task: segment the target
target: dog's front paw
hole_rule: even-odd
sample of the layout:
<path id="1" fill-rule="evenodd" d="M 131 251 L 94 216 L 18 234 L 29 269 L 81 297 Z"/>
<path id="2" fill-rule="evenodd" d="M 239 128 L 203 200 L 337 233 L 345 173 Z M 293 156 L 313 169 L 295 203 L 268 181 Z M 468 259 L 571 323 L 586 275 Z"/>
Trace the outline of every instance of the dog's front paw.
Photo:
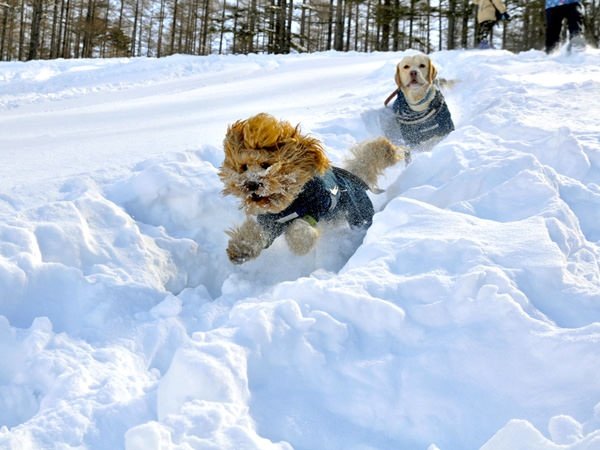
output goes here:
<path id="1" fill-rule="evenodd" d="M 296 219 L 290 224 L 285 233 L 286 242 L 293 253 L 299 255 L 303 255 L 309 252 L 315 245 L 319 237 L 319 233 L 316 227 L 304 219 Z"/>
<path id="2" fill-rule="evenodd" d="M 260 226 L 252 220 L 248 220 L 240 226 L 226 232 L 230 237 L 226 251 L 231 262 L 235 264 L 242 264 L 259 256 L 264 247 L 264 238 L 261 232 Z"/>
<path id="3" fill-rule="evenodd" d="M 257 251 L 250 243 L 243 241 L 230 240 L 227 247 L 226 251 L 229 259 L 232 263 L 237 264 L 242 264 L 252 259 L 254 259 L 260 254 L 260 250 Z"/>

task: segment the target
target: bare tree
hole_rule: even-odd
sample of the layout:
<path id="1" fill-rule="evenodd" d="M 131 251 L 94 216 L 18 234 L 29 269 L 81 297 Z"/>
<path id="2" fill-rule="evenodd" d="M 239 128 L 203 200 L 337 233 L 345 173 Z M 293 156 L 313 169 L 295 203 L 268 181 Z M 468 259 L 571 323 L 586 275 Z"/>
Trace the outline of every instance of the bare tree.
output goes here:
<path id="1" fill-rule="evenodd" d="M 40 26 L 42 18 L 43 8 L 43 0 L 34 0 L 33 5 L 33 13 L 31 23 L 30 42 L 28 55 L 27 59 L 30 60 L 38 58 L 38 53 L 40 42 Z"/>
<path id="2" fill-rule="evenodd" d="M 344 0 L 337 0 L 337 3 L 335 7 L 335 16 L 334 39 L 334 50 L 339 51 L 343 51 L 344 29 L 344 10 L 345 4 Z"/>

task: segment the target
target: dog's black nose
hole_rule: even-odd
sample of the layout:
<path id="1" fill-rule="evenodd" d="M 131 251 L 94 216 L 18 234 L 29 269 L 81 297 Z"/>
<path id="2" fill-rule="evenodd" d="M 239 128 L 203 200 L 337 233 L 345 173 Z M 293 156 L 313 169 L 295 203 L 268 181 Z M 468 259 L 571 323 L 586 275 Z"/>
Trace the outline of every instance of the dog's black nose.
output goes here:
<path id="1" fill-rule="evenodd" d="M 412 70 L 409 72 L 411 76 L 415 77 L 417 74 L 417 70 Z"/>
<path id="2" fill-rule="evenodd" d="M 245 183 L 246 188 L 250 191 L 253 192 L 257 190 L 261 187 L 261 184 L 257 182 L 253 181 L 249 181 Z"/>

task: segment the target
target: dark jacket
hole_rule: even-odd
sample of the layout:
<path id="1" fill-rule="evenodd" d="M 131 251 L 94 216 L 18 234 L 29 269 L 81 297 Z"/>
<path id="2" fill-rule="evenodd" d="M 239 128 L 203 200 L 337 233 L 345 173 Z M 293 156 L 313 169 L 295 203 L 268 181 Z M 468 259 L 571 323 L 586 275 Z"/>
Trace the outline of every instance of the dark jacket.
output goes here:
<path id="1" fill-rule="evenodd" d="M 393 109 L 403 138 L 407 145 L 417 145 L 427 140 L 437 136 L 441 137 L 445 136 L 455 129 L 449 110 L 441 92 L 436 89 L 435 95 L 428 108 L 421 112 L 417 112 L 411 109 L 406 100 L 402 92 L 398 90 L 396 99 L 393 105 Z"/>
<path id="2" fill-rule="evenodd" d="M 345 218 L 351 227 L 367 228 L 371 225 L 374 209 L 371 201 L 366 192 L 369 188 L 365 182 L 355 175 L 344 169 L 333 167 L 322 176 L 318 176 L 307 182 L 299 195 L 289 207 L 277 214 L 261 214 L 257 216 L 257 221 L 267 233 L 268 243 L 266 247 L 270 245 L 276 237 L 283 233 L 292 221 L 297 217 L 304 218 L 312 224 L 321 220 L 330 220 L 340 218 Z"/>

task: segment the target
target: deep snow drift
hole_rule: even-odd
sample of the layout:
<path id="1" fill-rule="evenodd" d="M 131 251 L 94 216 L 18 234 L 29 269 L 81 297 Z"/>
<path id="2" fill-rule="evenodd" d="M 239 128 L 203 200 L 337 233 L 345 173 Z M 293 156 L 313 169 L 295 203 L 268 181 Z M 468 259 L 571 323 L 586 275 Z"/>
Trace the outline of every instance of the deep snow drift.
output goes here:
<path id="1" fill-rule="evenodd" d="M 264 111 L 297 124 L 323 141 L 334 163 L 342 160 L 352 143 L 380 134 L 384 100 L 393 88 L 394 66 L 404 53 L 220 56 L 0 63 L 0 449 L 186 450 L 197 449 L 395 450 L 400 449 L 599 450 L 600 446 L 600 50 L 578 54 L 492 51 L 451 51 L 431 54 L 441 76 L 457 82 L 445 94 L 457 129 L 429 152 L 415 154 L 412 163 L 388 170 L 381 185 L 386 191 L 372 197 L 378 211 L 366 235 L 343 229 L 325 228 L 318 248 L 304 257 L 292 256 L 281 238 L 257 259 L 238 267 L 227 262 L 225 230 L 243 219 L 235 200 L 222 195 L 217 170 L 222 160 L 221 143 L 228 123 Z"/>

